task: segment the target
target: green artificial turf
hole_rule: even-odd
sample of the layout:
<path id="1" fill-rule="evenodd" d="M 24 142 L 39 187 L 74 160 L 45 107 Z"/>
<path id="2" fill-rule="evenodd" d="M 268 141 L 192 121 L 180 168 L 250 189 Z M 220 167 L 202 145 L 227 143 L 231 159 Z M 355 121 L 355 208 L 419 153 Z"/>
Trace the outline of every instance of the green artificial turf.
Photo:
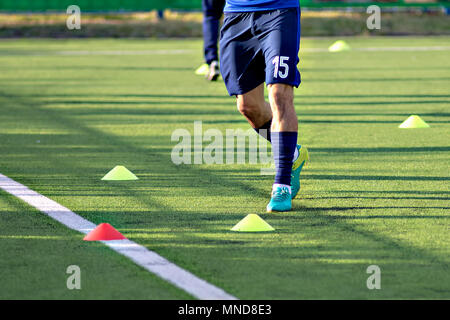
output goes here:
<path id="1" fill-rule="evenodd" d="M 357 51 L 337 53 L 305 51 L 312 48 L 327 48 L 336 38 L 302 39 L 300 69 L 303 83 L 295 93 L 296 108 L 300 122 L 299 141 L 310 149 L 311 162 L 302 173 L 302 188 L 289 213 L 265 213 L 273 177 L 260 174 L 261 164 L 174 165 L 171 160 L 171 151 L 177 142 L 170 139 L 174 130 L 184 128 L 193 133 L 193 121 L 202 121 L 203 129 L 249 129 L 247 122 L 236 110 L 234 98 L 228 97 L 223 82 L 209 83 L 193 72 L 202 63 L 201 40 L 17 40 L 0 42 L 0 172 L 47 196 L 95 223 L 108 222 L 128 237 L 241 299 L 450 299 L 449 252 L 449 179 L 450 51 Z M 0 298 L 130 298 L 179 299 L 188 295 L 157 278 L 99 243 L 83 242 L 81 235 L 62 226 L 18 200 L 0 192 L 0 273 L 1 277 Z M 450 46 L 449 37 L 405 38 L 346 38 L 352 48 Z M 251 234 L 230 232 L 230 228 L 249 213 L 258 213 L 275 228 L 276 232 Z M 65 288 L 65 267 L 70 264 L 79 264 L 86 277 L 82 290 L 74 292 Z M 99 180 L 115 165 L 124 165 L 141 179 L 128 182 L 108 182 Z M 373 263 L 381 268 L 381 290 L 368 290 L 366 268 Z M 398 125 L 411 114 L 419 114 L 431 127 L 427 129 L 399 129 Z M 123 55 L 106 54 L 126 50 L 136 53 Z M 105 54 L 88 54 L 100 50 Z"/>
<path id="2" fill-rule="evenodd" d="M 0 299 L 144 299 L 190 299 L 189 295 L 182 292 L 166 282 L 149 273 L 100 243 L 84 242 L 78 232 L 68 229 L 17 199 L 0 190 L 0 220 L 1 230 L 0 239 L 1 247 L 0 276 L 2 287 L 0 291 Z M 80 269 L 80 278 L 81 290 L 68 290 L 67 283 L 72 273 L 67 271 L 68 267 L 76 264 Z"/>

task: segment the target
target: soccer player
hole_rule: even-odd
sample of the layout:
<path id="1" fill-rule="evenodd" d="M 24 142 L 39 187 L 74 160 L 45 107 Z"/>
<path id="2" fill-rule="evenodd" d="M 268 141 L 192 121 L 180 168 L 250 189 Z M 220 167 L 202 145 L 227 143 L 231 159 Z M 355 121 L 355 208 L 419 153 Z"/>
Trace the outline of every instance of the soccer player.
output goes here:
<path id="1" fill-rule="evenodd" d="M 297 144 L 298 121 L 294 106 L 294 97 L 293 88 L 300 85 L 300 74 L 297 68 L 300 37 L 300 13 L 299 0 L 226 0 L 223 26 L 221 30 L 220 49 L 221 58 L 220 69 L 229 94 L 236 96 L 238 109 L 257 132 L 271 142 L 276 171 L 270 202 L 267 206 L 267 211 L 289 211 L 292 207 L 292 200 L 297 194 L 300 188 L 300 172 L 308 157 L 307 149 Z M 268 89 L 269 103 L 264 100 L 264 81 Z"/>
<path id="2" fill-rule="evenodd" d="M 215 81 L 220 74 L 219 69 L 219 62 L 217 45 L 219 34 L 219 21 L 222 16 L 225 3 L 225 0 L 202 0 L 203 22 L 204 55 L 205 60 L 209 67 L 205 78 L 210 81 Z"/>

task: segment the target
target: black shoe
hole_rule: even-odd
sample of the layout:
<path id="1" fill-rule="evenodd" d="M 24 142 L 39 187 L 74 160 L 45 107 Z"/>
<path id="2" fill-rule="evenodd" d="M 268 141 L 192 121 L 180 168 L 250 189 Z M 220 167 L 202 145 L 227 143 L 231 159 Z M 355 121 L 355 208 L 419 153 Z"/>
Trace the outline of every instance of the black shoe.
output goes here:
<path id="1" fill-rule="evenodd" d="M 210 81 L 216 81 L 218 78 L 220 74 L 218 61 L 212 61 L 210 65 L 209 66 L 209 70 L 207 74 L 206 75 L 206 79 Z"/>

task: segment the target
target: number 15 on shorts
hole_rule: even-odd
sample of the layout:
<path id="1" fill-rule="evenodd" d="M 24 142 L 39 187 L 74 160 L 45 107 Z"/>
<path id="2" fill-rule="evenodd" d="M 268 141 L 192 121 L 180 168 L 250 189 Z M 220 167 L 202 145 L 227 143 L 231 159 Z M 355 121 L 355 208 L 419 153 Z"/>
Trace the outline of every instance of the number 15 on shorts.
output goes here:
<path id="1" fill-rule="evenodd" d="M 289 67 L 287 63 L 285 63 L 289 60 L 289 56 L 277 56 L 271 61 L 274 65 L 274 78 L 275 78 L 279 77 L 283 79 L 287 77 L 289 72 Z"/>

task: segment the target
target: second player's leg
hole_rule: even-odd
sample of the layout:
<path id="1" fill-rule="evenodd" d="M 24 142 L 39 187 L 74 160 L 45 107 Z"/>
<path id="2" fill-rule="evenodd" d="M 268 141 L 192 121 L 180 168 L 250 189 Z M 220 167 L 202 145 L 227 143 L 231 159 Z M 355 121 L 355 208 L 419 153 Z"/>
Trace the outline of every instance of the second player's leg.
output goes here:
<path id="1" fill-rule="evenodd" d="M 218 61 L 218 50 L 217 45 L 219 33 L 219 21 L 222 15 L 224 1 L 216 0 L 202 0 L 203 18 L 203 28 L 204 48 L 204 52 L 205 60 L 208 65 L 214 61 Z"/>
<path id="2" fill-rule="evenodd" d="M 202 2 L 204 18 L 203 19 L 204 54 L 205 60 L 209 67 L 209 71 L 206 75 L 206 79 L 210 81 L 216 81 L 220 74 L 219 67 L 219 61 L 217 43 L 219 35 L 219 26 L 225 1 L 223 0 L 203 0 Z"/>

